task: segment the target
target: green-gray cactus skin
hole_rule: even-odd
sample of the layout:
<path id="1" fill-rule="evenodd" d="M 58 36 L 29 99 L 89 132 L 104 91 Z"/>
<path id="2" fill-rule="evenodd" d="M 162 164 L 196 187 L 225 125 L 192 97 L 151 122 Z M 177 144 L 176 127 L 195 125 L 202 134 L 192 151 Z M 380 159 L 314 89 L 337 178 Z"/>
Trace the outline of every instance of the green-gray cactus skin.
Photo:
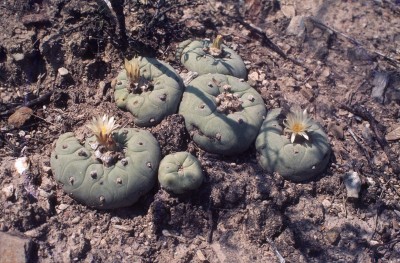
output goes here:
<path id="1" fill-rule="evenodd" d="M 129 91 L 130 82 L 124 68 L 117 76 L 114 83 L 115 87 L 114 96 L 116 104 L 119 108 L 128 110 L 134 117 L 134 123 L 140 127 L 146 127 L 153 126 L 161 122 L 163 118 L 176 112 L 184 90 L 183 81 L 171 66 L 163 62 L 153 58 L 142 57 L 139 64 L 140 70 L 140 76 L 151 82 L 153 86 L 152 90 L 146 91 L 140 94 L 135 94 Z"/>
<path id="2" fill-rule="evenodd" d="M 223 44 L 221 46 L 223 49 L 223 57 L 215 57 L 209 54 L 204 50 L 212 44 L 209 40 L 187 40 L 179 43 L 177 50 L 176 57 L 188 70 L 196 72 L 200 75 L 203 75 L 209 73 L 217 73 L 234 76 L 238 78 L 247 79 L 247 70 L 243 61 L 239 55 L 230 48 Z"/>
<path id="3" fill-rule="evenodd" d="M 200 162 L 194 156 L 187 152 L 179 152 L 165 156 L 162 160 L 160 164 L 158 174 L 158 178 L 160 185 L 168 191 L 170 191 L 176 194 L 181 194 L 186 193 L 199 188 L 203 181 L 204 177 L 201 167 Z"/>
<path id="4" fill-rule="evenodd" d="M 258 133 L 266 113 L 264 102 L 260 94 L 247 83 L 235 77 L 219 74 L 206 74 L 198 77 L 188 84 L 180 105 L 179 112 L 185 119 L 185 125 L 194 141 L 203 149 L 208 152 L 226 155 L 234 155 L 243 152 L 248 149 L 255 139 Z M 231 85 L 231 93 L 242 101 L 241 110 L 230 113 L 218 112 L 217 97 L 224 92 L 224 85 Z"/>
<path id="5" fill-rule="evenodd" d="M 277 118 L 283 111 L 279 108 L 270 111 L 267 116 L 261 127 L 260 132 L 256 140 L 257 158 L 259 163 L 263 169 L 270 173 L 277 172 L 286 179 L 296 182 L 300 182 L 312 179 L 315 176 L 323 172 L 327 166 L 330 158 L 331 148 L 325 133 L 317 123 L 313 124 L 308 132 L 309 140 L 302 140 L 301 143 L 291 143 L 289 138 L 283 134 L 283 128 L 279 123 Z"/>
<path id="6" fill-rule="evenodd" d="M 133 205 L 139 198 L 150 190 L 155 184 L 157 172 L 160 160 L 160 149 L 157 141 L 149 132 L 136 129 L 121 129 L 113 134 L 113 139 L 124 147 L 124 158 L 120 160 L 114 165 L 110 167 L 106 167 L 94 157 L 91 146 L 96 140 L 94 136 L 86 140 L 85 145 L 81 145 L 72 132 L 66 133 L 60 136 L 56 143 L 55 148 L 51 155 L 51 165 L 55 178 L 62 186 L 65 192 L 78 201 L 89 206 L 100 209 L 111 209 Z"/>

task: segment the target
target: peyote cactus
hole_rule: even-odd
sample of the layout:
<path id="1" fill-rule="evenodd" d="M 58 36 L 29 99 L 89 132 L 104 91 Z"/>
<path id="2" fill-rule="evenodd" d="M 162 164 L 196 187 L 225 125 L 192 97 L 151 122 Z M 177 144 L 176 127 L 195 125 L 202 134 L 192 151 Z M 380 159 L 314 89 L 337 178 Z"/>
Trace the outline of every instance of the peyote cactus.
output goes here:
<path id="1" fill-rule="evenodd" d="M 84 145 L 79 142 L 71 132 L 61 135 L 57 142 L 54 150 L 51 155 L 51 165 L 55 177 L 58 182 L 62 184 L 64 191 L 80 202 L 93 207 L 101 209 L 110 209 L 132 205 L 143 195 L 149 191 L 154 185 L 160 158 L 160 151 L 157 140 L 148 132 L 136 129 L 128 129 L 124 128 L 113 133 L 109 138 L 112 138 L 114 145 L 107 149 L 107 144 L 99 146 L 101 143 L 97 135 L 87 139 Z"/>
<path id="2" fill-rule="evenodd" d="M 200 163 L 194 156 L 187 152 L 179 152 L 172 154 L 168 155 L 163 159 L 162 159 L 159 167 L 158 178 L 161 186 L 167 190 L 172 192 L 176 194 L 182 194 L 198 188 L 202 184 L 204 176 L 203 175 Z"/>
<path id="3" fill-rule="evenodd" d="M 277 172 L 286 179 L 296 182 L 306 181 L 323 172 L 329 162 L 331 149 L 327 136 L 319 125 L 307 117 L 306 114 L 299 111 L 295 111 L 288 114 L 286 122 L 280 123 L 279 119 L 282 117 L 282 110 L 280 108 L 271 110 L 268 114 L 261 127 L 260 132 L 256 140 L 257 157 L 258 161 L 262 168 L 271 173 Z M 286 131 L 292 132 L 291 139 L 284 135 L 284 126 L 286 126 Z"/>
<path id="4" fill-rule="evenodd" d="M 186 127 L 194 141 L 203 149 L 209 152 L 227 155 L 232 155 L 246 151 L 256 137 L 265 116 L 266 112 L 265 106 L 262 97 L 249 84 L 235 77 L 219 74 L 206 74 L 198 77 L 189 83 L 184 94 L 179 110 L 179 113 L 184 116 Z"/>
<path id="5" fill-rule="evenodd" d="M 165 63 L 153 58 L 139 57 L 141 58 L 135 58 L 130 61 L 125 60 L 125 69 L 120 72 L 117 77 L 113 80 L 112 85 L 115 90 L 114 95 L 116 103 L 119 108 L 126 109 L 131 112 L 134 117 L 134 121 L 136 125 L 142 127 L 153 126 L 159 123 L 166 116 L 176 113 L 184 88 L 182 80 L 172 67 Z"/>
<path id="6" fill-rule="evenodd" d="M 218 73 L 226 75 L 231 75 L 239 78 L 246 79 L 247 77 L 247 70 L 243 61 L 239 55 L 222 43 L 222 36 L 219 35 L 212 43 L 207 40 L 187 40 L 180 43 L 177 49 L 176 57 L 188 70 L 196 72 L 200 75 L 211 73 Z"/>

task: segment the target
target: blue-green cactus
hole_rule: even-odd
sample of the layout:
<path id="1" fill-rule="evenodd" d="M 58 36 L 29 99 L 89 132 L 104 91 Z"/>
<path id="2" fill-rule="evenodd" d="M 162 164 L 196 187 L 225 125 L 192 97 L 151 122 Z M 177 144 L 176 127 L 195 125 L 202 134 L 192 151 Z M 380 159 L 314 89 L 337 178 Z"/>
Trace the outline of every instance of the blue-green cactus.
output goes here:
<path id="1" fill-rule="evenodd" d="M 62 186 L 65 192 L 72 196 L 76 200 L 89 206 L 101 209 L 110 209 L 132 205 L 143 195 L 149 191 L 154 185 L 159 164 L 160 158 L 160 151 L 157 140 L 148 132 L 136 129 L 120 129 L 112 135 L 114 140 L 120 149 L 124 149 L 120 153 L 121 157 L 116 159 L 115 163 L 111 165 L 106 165 L 96 157 L 93 148 L 97 141 L 95 135 L 87 140 L 83 146 L 74 136 L 71 132 L 61 135 L 57 142 L 54 150 L 51 155 L 51 165 L 55 178 Z"/>
<path id="2" fill-rule="evenodd" d="M 125 69 L 120 72 L 112 84 L 115 89 L 114 95 L 116 104 L 119 108 L 126 109 L 134 115 L 134 123 L 138 126 L 142 127 L 153 126 L 159 123 L 166 116 L 176 113 L 184 88 L 183 82 L 179 76 L 170 65 L 153 58 L 140 57 L 125 63 Z M 138 62 L 137 68 L 130 67 L 130 63 Z M 133 80 L 130 76 L 138 74 L 138 78 Z M 130 72 L 127 73 L 127 65 Z"/>
<path id="3" fill-rule="evenodd" d="M 172 154 L 168 155 L 163 159 L 162 159 L 159 167 L 158 178 L 161 186 L 167 190 L 172 192 L 176 194 L 182 194 L 198 188 L 202 184 L 204 177 L 201 167 L 200 163 L 194 156 L 187 152 L 179 152 Z"/>
<path id="4" fill-rule="evenodd" d="M 258 161 L 262 168 L 271 173 L 277 172 L 284 178 L 297 182 L 306 181 L 323 172 L 328 164 L 330 158 L 331 148 L 325 133 L 319 125 L 313 121 L 308 123 L 312 125 L 310 126 L 306 134 L 306 138 L 299 137 L 300 140 L 295 141 L 292 136 L 293 144 L 288 137 L 283 134 L 284 130 L 282 125 L 278 119 L 282 112 L 280 108 L 271 110 L 267 116 L 261 127 L 260 132 L 256 140 L 257 157 Z"/>
<path id="5" fill-rule="evenodd" d="M 246 79 L 247 77 L 247 70 L 243 61 L 239 55 L 227 46 L 221 43 L 222 40 L 219 35 L 213 43 L 207 40 L 186 40 L 179 44 L 177 50 L 176 57 L 188 70 L 196 72 L 200 75 L 211 73 L 217 73 L 234 76 L 239 78 Z"/>
<path id="6" fill-rule="evenodd" d="M 247 83 L 235 77 L 219 74 L 206 74 L 198 77 L 189 83 L 185 92 L 179 109 L 179 113 L 184 116 L 186 127 L 194 141 L 203 149 L 209 152 L 214 153 L 228 155 L 233 155 L 247 150 L 256 137 L 266 114 L 265 106 L 262 97 Z"/>

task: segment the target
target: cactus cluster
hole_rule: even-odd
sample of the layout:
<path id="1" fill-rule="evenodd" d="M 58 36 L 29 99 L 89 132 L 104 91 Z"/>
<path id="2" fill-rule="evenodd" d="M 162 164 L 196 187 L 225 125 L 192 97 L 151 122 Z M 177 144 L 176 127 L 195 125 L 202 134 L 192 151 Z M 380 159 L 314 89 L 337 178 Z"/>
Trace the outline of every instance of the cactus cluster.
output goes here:
<path id="1" fill-rule="evenodd" d="M 208 40 L 186 40 L 179 44 L 177 51 L 176 57 L 188 70 L 196 72 L 200 75 L 211 73 L 217 73 L 234 76 L 238 78 L 247 79 L 247 70 L 243 61 L 239 55 L 233 50 L 222 43 L 222 36 L 218 35 L 214 41 L 212 42 Z"/>
<path id="2" fill-rule="evenodd" d="M 137 126 L 144 127 L 153 126 L 161 122 L 163 118 L 176 112 L 184 90 L 184 86 L 181 79 L 171 66 L 163 62 L 153 58 L 140 57 L 135 58 L 130 61 L 125 61 L 125 69 L 121 71 L 112 83 L 113 88 L 115 89 L 114 93 L 115 101 L 118 107 L 130 111 L 134 117 L 134 121 Z"/>
<path id="3" fill-rule="evenodd" d="M 178 152 L 173 154 L 168 155 L 162 159 L 159 167 L 158 178 L 161 186 L 167 190 L 172 192 L 176 194 L 181 194 L 197 189 L 202 184 L 204 177 L 201 167 L 200 163 L 194 156 L 187 152 Z"/>
<path id="4" fill-rule="evenodd" d="M 247 150 L 256 137 L 265 116 L 266 112 L 265 106 L 261 95 L 247 83 L 235 77 L 221 74 L 206 74 L 198 77 L 189 83 L 183 96 L 179 110 L 179 113 L 184 116 L 186 127 L 194 141 L 203 149 L 209 152 L 226 155 L 232 155 L 240 153 Z"/>
<path id="5" fill-rule="evenodd" d="M 125 61 L 124 68 L 112 82 L 116 104 L 120 108 L 129 110 L 134 117 L 134 123 L 140 127 L 154 126 L 162 121 L 166 116 L 176 113 L 179 105 L 179 112 L 184 118 L 186 128 L 194 142 L 201 148 L 207 152 L 225 155 L 234 155 L 246 151 L 255 140 L 259 164 L 268 172 L 277 172 L 287 179 L 298 182 L 307 180 L 322 172 L 327 166 L 331 150 L 327 137 L 319 125 L 312 121 L 305 112 L 295 111 L 288 114 L 285 121 L 280 121 L 281 109 L 271 110 L 267 116 L 263 99 L 259 93 L 243 80 L 247 78 L 247 70 L 242 60 L 234 51 L 223 44 L 221 35 L 212 42 L 187 40 L 181 43 L 176 55 L 186 68 L 201 75 L 189 82 L 185 90 L 183 82 L 171 66 L 156 59 L 141 57 Z M 199 161 L 188 152 L 179 152 L 168 155 L 160 162 L 161 154 L 158 142 L 149 131 L 129 128 L 120 129 L 115 123 L 114 118 L 103 117 L 95 119 L 87 126 L 94 135 L 82 143 L 70 132 L 60 136 L 51 155 L 51 164 L 55 178 L 67 193 L 80 202 L 92 207 L 103 209 L 117 208 L 131 205 L 154 186 L 157 175 L 161 186 L 177 195 L 199 188 L 204 178 Z M 290 140 L 285 133 L 291 133 Z"/>
<path id="6" fill-rule="evenodd" d="M 92 207 L 103 209 L 110 209 L 132 205 L 143 195 L 149 191 L 154 185 L 156 179 L 158 166 L 160 159 L 160 151 L 157 140 L 147 131 L 135 129 L 120 129 L 111 134 L 113 143 L 116 145 L 112 150 L 106 148 L 102 150 L 97 137 L 93 136 L 87 139 L 83 146 L 71 132 L 61 135 L 56 142 L 55 148 L 51 156 L 51 165 L 55 178 L 62 186 L 64 191 L 80 202 Z"/>
<path id="7" fill-rule="evenodd" d="M 325 170 L 330 158 L 331 148 L 326 135 L 320 126 L 309 118 L 303 113 L 298 111 L 290 112 L 287 117 L 286 122 L 280 122 L 280 117 L 282 117 L 282 109 L 278 108 L 270 111 L 263 123 L 256 141 L 257 156 L 259 164 L 269 173 L 277 172 L 286 179 L 296 182 L 300 182 L 308 180 L 321 173 Z M 286 131 L 292 133 L 290 139 L 283 133 L 286 125 Z"/>

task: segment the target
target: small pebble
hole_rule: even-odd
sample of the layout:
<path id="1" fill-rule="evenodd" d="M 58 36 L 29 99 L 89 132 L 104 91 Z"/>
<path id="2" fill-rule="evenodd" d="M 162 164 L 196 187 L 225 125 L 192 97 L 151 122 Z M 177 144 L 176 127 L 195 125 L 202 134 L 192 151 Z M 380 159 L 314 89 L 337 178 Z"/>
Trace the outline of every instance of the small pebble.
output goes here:
<path id="1" fill-rule="evenodd" d="M 295 9 L 293 5 L 287 5 L 281 4 L 281 10 L 280 8 L 281 12 L 286 16 L 284 17 L 290 18 L 294 17 L 296 12 L 295 13 Z"/>
<path id="2" fill-rule="evenodd" d="M 113 225 L 114 228 L 120 230 L 127 232 L 133 232 L 134 229 L 130 227 L 128 227 L 121 225 Z"/>
<path id="3" fill-rule="evenodd" d="M 328 230 L 326 234 L 326 238 L 329 243 L 333 245 L 333 244 L 337 244 L 338 240 L 339 242 L 340 237 L 340 233 L 338 229 L 337 228 L 333 228 L 329 230 Z"/>
<path id="4" fill-rule="evenodd" d="M 14 195 L 15 191 L 15 187 L 11 184 L 7 186 L 2 189 L 2 191 L 4 194 L 5 199 L 7 200 L 11 199 Z"/>
<path id="5" fill-rule="evenodd" d="M 251 72 L 248 76 L 249 80 L 258 81 L 259 79 L 259 74 L 255 71 Z"/>
<path id="6" fill-rule="evenodd" d="M 27 107 L 22 107 L 18 109 L 8 118 L 8 123 L 9 125 L 13 125 L 14 127 L 19 128 L 25 124 L 31 117 L 33 113 L 33 110 Z"/>
<path id="7" fill-rule="evenodd" d="M 58 209 L 60 213 L 61 212 L 68 208 L 70 206 L 67 204 L 61 204 L 57 207 L 57 211 Z"/>
<path id="8" fill-rule="evenodd" d="M 58 69 L 58 74 L 59 72 L 60 76 L 66 76 L 70 73 L 69 72 L 66 68 L 62 67 Z"/>
<path id="9" fill-rule="evenodd" d="M 394 129 L 385 136 L 385 139 L 389 141 L 394 141 L 400 139 L 400 126 Z"/>
<path id="10" fill-rule="evenodd" d="M 344 138 L 344 130 L 342 125 L 337 125 L 336 123 L 332 122 L 328 124 L 328 130 L 335 138 L 343 140 Z"/>
<path id="11" fill-rule="evenodd" d="M 302 16 L 293 16 L 286 30 L 286 33 L 289 35 L 301 36 L 304 34 L 305 30 L 305 26 L 304 17 Z"/>
<path id="12" fill-rule="evenodd" d="M 18 62 L 23 60 L 24 58 L 24 54 L 22 53 L 15 53 L 11 55 L 14 60 L 14 61 Z"/>
<path id="13" fill-rule="evenodd" d="M 29 237 L 35 238 L 40 236 L 41 233 L 40 232 L 38 229 L 33 229 L 29 230 L 25 232 L 24 231 L 24 235 L 28 236 Z"/>
<path id="14" fill-rule="evenodd" d="M 343 177 L 344 183 L 346 187 L 347 193 L 347 198 L 353 198 L 358 199 L 359 197 L 359 193 L 361 189 L 361 181 L 359 176 L 357 172 L 352 171 L 348 171 L 350 172 L 345 173 Z"/>
<path id="15" fill-rule="evenodd" d="M 73 224 L 76 224 L 80 222 L 81 218 L 82 217 L 78 216 L 74 218 L 71 220 L 72 225 Z"/>
<path id="16" fill-rule="evenodd" d="M 28 170 L 29 170 L 30 164 L 29 158 L 27 157 L 21 157 L 15 160 L 14 167 L 18 173 L 18 174 L 22 175 L 24 173 Z"/>
<path id="17" fill-rule="evenodd" d="M 332 204 L 328 199 L 324 199 L 322 202 L 323 207 L 326 209 L 330 208 Z"/>
<path id="18" fill-rule="evenodd" d="M 205 256 L 204 255 L 201 250 L 197 250 L 196 253 L 197 256 L 199 260 L 203 262 L 207 260 Z"/>

